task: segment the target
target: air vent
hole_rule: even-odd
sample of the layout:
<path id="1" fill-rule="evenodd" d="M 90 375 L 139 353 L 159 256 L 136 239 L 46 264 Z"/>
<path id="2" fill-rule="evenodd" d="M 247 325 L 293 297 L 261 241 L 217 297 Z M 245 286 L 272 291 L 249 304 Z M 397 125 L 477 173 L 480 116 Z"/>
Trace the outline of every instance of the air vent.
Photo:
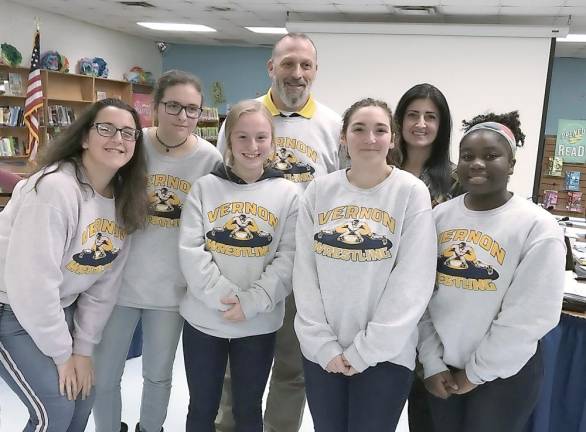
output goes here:
<path id="1" fill-rule="evenodd" d="M 205 9 L 206 12 L 228 12 L 233 11 L 233 8 L 229 7 L 211 6 L 210 6 Z"/>
<path id="2" fill-rule="evenodd" d="M 397 14 L 401 15 L 420 16 L 431 16 L 437 14 L 436 8 L 432 6 L 394 6 L 394 10 L 395 10 Z"/>
<path id="3" fill-rule="evenodd" d="M 126 6 L 135 7 L 151 8 L 155 8 L 155 6 L 154 5 L 147 2 L 141 1 L 120 1 L 119 3 Z"/>

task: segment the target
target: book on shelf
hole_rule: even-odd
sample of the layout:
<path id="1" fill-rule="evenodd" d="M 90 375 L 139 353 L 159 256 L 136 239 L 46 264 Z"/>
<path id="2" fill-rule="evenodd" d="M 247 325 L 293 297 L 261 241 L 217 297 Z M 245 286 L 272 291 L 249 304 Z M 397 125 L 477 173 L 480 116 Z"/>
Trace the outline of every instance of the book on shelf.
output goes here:
<path id="1" fill-rule="evenodd" d="M 218 126 L 208 126 L 210 127 L 202 126 L 203 127 L 197 126 L 196 129 L 195 133 L 202 138 L 209 141 L 217 141 L 219 129 Z"/>
<path id="2" fill-rule="evenodd" d="M 202 107 L 202 112 L 199 119 L 200 122 L 210 122 L 219 121 L 219 116 L 218 109 L 214 107 Z"/>
<path id="3" fill-rule="evenodd" d="M 543 195 L 542 204 L 545 209 L 553 209 L 556 207 L 558 200 L 558 191 L 554 190 L 544 190 Z"/>
<path id="4" fill-rule="evenodd" d="M 24 96 L 25 94 L 21 75 L 18 73 L 8 72 L 8 89 L 7 94 L 14 96 Z"/>
<path id="5" fill-rule="evenodd" d="M 582 192 L 568 191 L 567 194 L 568 194 L 567 199 L 566 208 L 568 211 L 575 212 L 581 212 L 583 211 L 582 200 Z"/>
<path id="6" fill-rule="evenodd" d="M 0 138 L 0 157 L 25 156 L 25 143 L 17 137 L 10 136 L 6 137 Z"/>
<path id="7" fill-rule="evenodd" d="M 562 175 L 563 163 L 563 159 L 560 157 L 549 157 L 548 162 L 548 166 L 547 175 L 561 177 Z"/>
<path id="8" fill-rule="evenodd" d="M 75 121 L 75 114 L 73 108 L 69 106 L 57 105 L 50 105 L 48 108 L 48 126 L 59 127 L 68 126 Z"/>
<path id="9" fill-rule="evenodd" d="M 24 110 L 22 106 L 0 106 L 0 126 L 7 127 L 20 127 L 24 125 Z"/>
<path id="10" fill-rule="evenodd" d="M 579 191 L 580 189 L 580 174 L 582 174 L 578 171 L 566 171 L 565 176 L 565 189 L 569 191 Z"/>
<path id="11" fill-rule="evenodd" d="M 0 96 L 9 94 L 9 84 L 8 75 L 5 71 L 0 71 Z"/>

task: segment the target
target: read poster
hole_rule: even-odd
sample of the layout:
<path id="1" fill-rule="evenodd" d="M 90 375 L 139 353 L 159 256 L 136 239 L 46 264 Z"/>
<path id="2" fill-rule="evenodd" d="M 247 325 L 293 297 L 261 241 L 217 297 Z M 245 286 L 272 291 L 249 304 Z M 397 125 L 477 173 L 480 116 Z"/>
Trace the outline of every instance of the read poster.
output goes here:
<path id="1" fill-rule="evenodd" d="M 581 164 L 586 163 L 586 120 L 574 120 L 560 119 L 558 122 L 558 127 L 555 151 L 555 156 L 562 158 L 564 163 L 577 163 Z"/>

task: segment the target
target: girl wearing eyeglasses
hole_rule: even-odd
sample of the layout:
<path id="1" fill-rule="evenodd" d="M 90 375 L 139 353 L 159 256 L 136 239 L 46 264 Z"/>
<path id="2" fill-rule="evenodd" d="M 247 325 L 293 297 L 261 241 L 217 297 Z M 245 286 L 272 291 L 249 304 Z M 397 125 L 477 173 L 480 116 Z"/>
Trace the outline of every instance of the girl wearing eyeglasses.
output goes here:
<path id="1" fill-rule="evenodd" d="M 8 204 L 0 216 L 0 376 L 27 407 L 30 416 L 24 431 L 71 432 L 84 431 L 94 397 L 92 355 L 114 306 L 121 282 L 122 270 L 129 253 L 129 234 L 143 224 L 146 213 L 144 178 L 146 171 L 143 143 L 138 115 L 135 110 L 123 102 L 115 99 L 105 99 L 94 104 L 46 148 L 46 152 L 41 159 L 41 168 L 28 179 L 18 183 Z"/>
<path id="2" fill-rule="evenodd" d="M 137 323 L 141 319 L 143 335 L 143 386 L 140 419 L 135 431 L 159 432 L 165 420 L 171 388 L 173 362 L 184 319 L 179 314 L 179 303 L 186 291 L 186 283 L 179 266 L 178 249 L 179 222 L 184 201 L 193 183 L 201 176 L 209 173 L 223 158 L 212 144 L 193 134 L 200 116 L 203 103 L 202 87 L 198 78 L 186 72 L 173 70 L 161 75 L 153 94 L 155 114 L 158 126 L 143 129 L 147 161 L 148 214 L 146 228 L 133 235 L 133 245 L 124 274 L 120 296 L 104 332 L 103 340 L 96 352 L 96 401 L 94 407 L 94 417 L 97 432 L 115 432 L 128 430 L 128 426 L 121 422 L 121 401 L 120 384 L 127 355 Z"/>

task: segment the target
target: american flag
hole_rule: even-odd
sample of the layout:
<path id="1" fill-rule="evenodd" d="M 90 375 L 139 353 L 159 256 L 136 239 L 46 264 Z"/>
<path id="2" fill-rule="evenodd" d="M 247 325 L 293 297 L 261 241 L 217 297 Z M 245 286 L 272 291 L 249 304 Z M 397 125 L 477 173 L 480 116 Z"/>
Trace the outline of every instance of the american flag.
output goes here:
<path id="1" fill-rule="evenodd" d="M 40 71 L 39 67 L 40 59 L 40 33 L 38 27 L 35 34 L 31 60 L 31 65 L 28 79 L 26 99 L 24 109 L 24 121 L 29 133 L 27 151 L 30 160 L 34 160 L 36 156 L 39 139 L 39 122 L 38 111 L 43 105 L 43 95 Z"/>

